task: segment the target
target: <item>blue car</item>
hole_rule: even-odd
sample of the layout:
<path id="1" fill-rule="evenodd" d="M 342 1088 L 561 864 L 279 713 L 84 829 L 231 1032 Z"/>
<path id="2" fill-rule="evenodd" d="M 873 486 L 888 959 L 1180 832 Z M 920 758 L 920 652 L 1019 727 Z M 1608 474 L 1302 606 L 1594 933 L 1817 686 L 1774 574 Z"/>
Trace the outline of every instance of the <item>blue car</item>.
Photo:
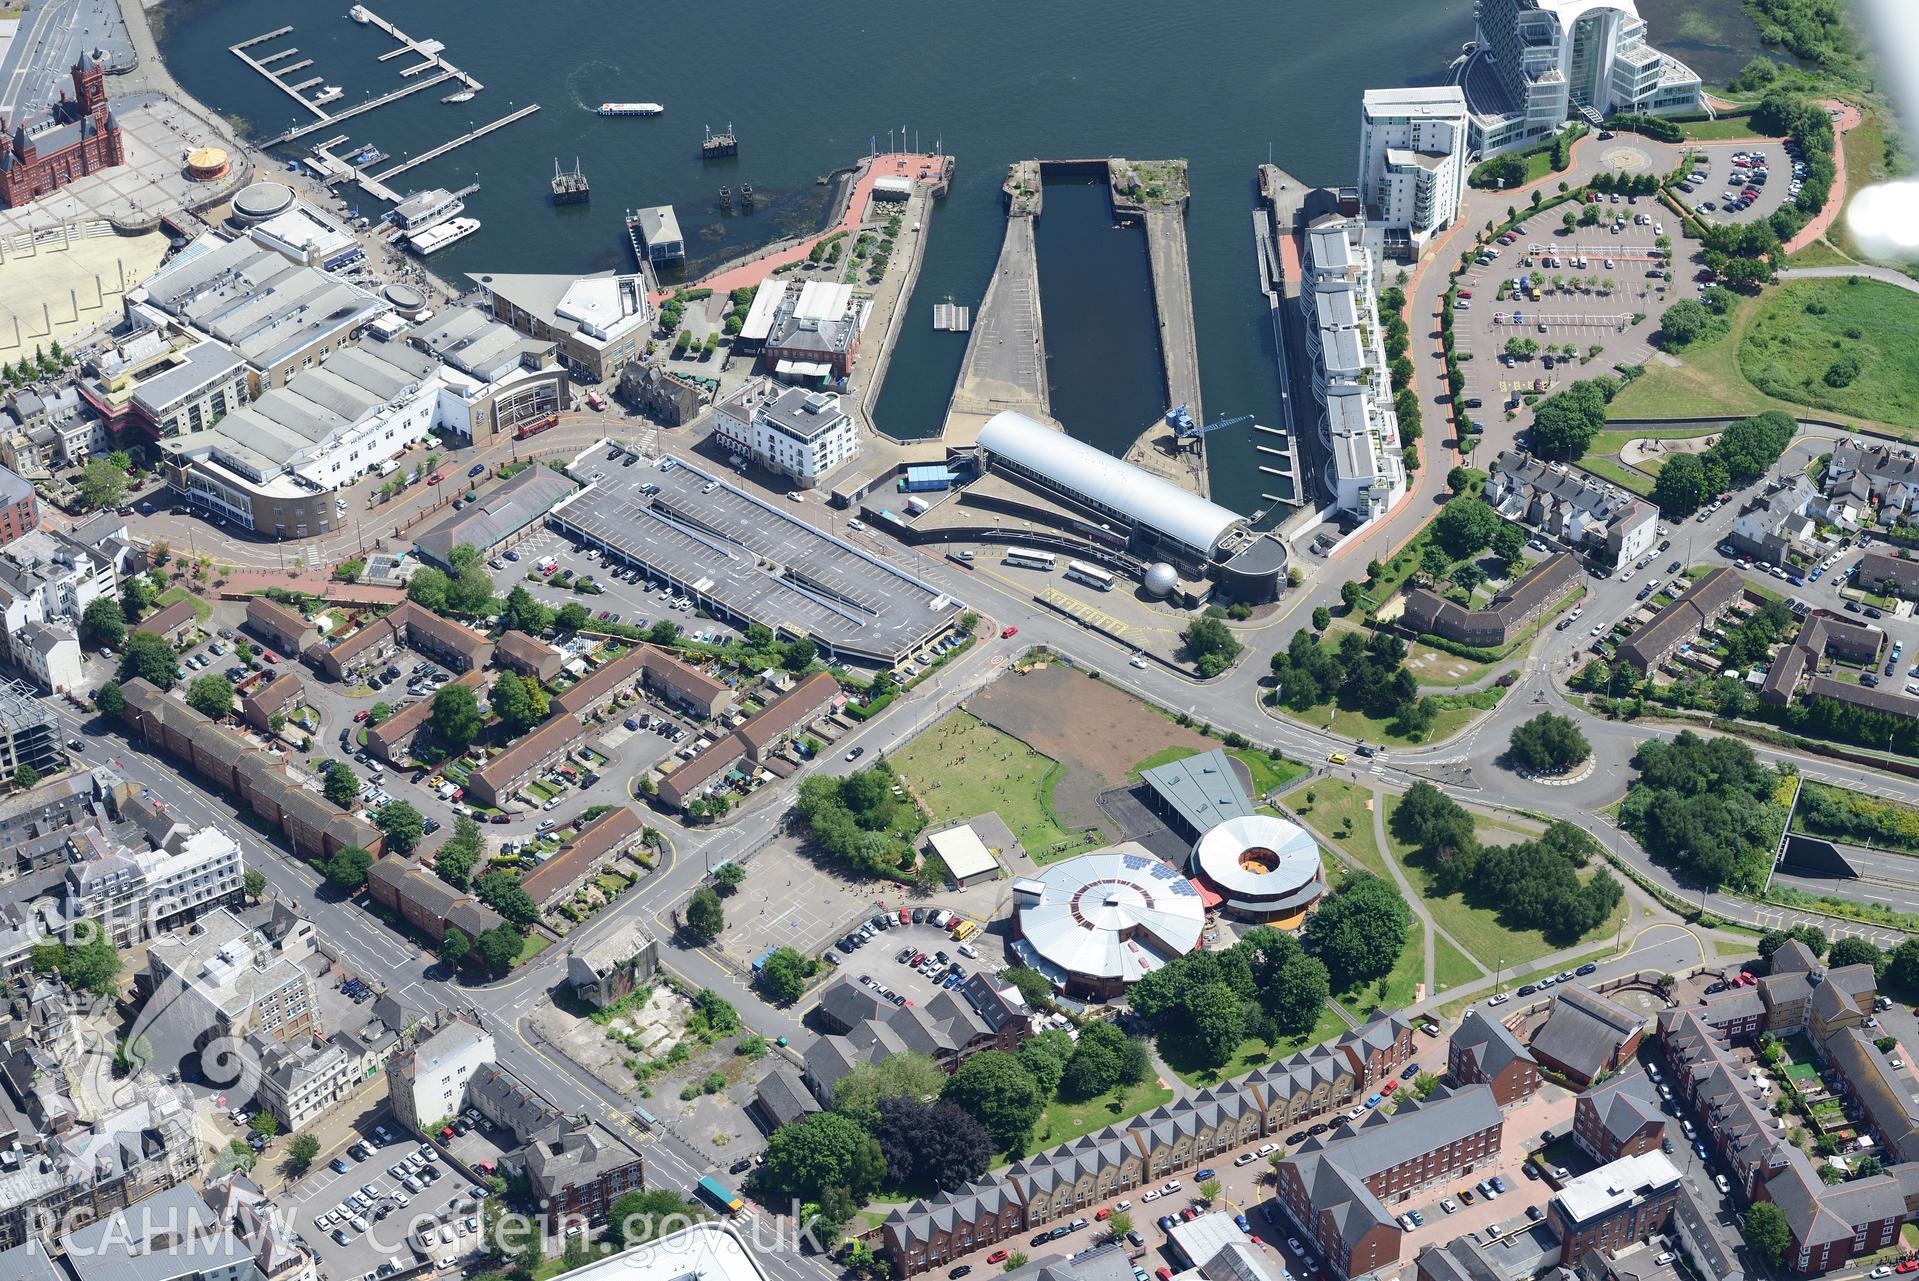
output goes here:
<path id="1" fill-rule="evenodd" d="M 1251 1230 L 1250 1223 L 1242 1213 L 1235 1215 L 1235 1222 L 1237 1226 L 1243 1233 L 1250 1234 Z"/>
<path id="2" fill-rule="evenodd" d="M 1196 1182 L 1203 1182 L 1215 1178 L 1215 1172 L 1211 1167 L 1197 1171 L 1193 1176 Z"/>
<path id="3" fill-rule="evenodd" d="M 331 1168 L 337 1173 L 344 1174 L 348 1172 L 350 1167 L 344 1159 L 336 1157 L 329 1163 Z"/>
<path id="4" fill-rule="evenodd" d="M 1375 1093 L 1368 1095 L 1365 1101 L 1366 1108 L 1375 1108 L 1382 1100 L 1382 1095 Z"/>
<path id="5" fill-rule="evenodd" d="M 1490 1179 L 1491 1186 L 1499 1193 L 1504 1194 L 1508 1191 L 1508 1187 L 1504 1181 L 1502 1176 L 1496 1175 Z"/>

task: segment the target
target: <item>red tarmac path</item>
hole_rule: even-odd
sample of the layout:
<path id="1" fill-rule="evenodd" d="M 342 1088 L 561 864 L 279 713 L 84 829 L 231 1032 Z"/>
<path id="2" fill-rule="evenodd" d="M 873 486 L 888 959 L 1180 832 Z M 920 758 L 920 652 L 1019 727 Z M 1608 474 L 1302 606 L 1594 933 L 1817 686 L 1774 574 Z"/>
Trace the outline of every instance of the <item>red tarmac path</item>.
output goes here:
<path id="1" fill-rule="evenodd" d="M 941 180 L 950 157 L 909 153 L 887 153 L 864 162 L 840 221 L 816 234 L 705 278 L 655 295 L 656 302 L 683 288 L 708 288 L 720 293 L 763 283 L 778 267 L 805 260 L 816 242 L 840 232 L 853 230 L 862 225 L 876 179 L 883 176 L 910 177 L 929 187 Z"/>

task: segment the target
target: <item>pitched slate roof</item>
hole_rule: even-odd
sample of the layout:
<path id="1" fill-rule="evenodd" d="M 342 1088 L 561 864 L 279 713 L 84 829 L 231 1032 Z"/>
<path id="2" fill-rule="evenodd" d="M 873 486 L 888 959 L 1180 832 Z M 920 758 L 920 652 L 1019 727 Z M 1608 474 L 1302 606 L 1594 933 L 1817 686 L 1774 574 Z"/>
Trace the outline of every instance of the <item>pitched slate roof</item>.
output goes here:
<path id="1" fill-rule="evenodd" d="M 1534 1063 L 1534 1058 L 1504 1024 L 1476 1007 L 1467 1012 L 1451 1039 L 1452 1045 L 1466 1050 L 1472 1057 L 1483 1075 L 1488 1078 L 1496 1077 L 1515 1061 Z"/>
<path id="2" fill-rule="evenodd" d="M 1654 1084 L 1644 1072 L 1636 1068 L 1612 1077 L 1582 1092 L 1580 1099 L 1587 1102 L 1595 1113 L 1601 1126 L 1615 1142 L 1625 1142 L 1649 1122 L 1664 1123 L 1665 1119 Z"/>
<path id="3" fill-rule="evenodd" d="M 1550 1059 L 1591 1080 L 1607 1067 L 1616 1049 L 1643 1025 L 1642 1016 L 1575 983 L 1561 987 L 1546 1022 L 1532 1038 L 1534 1056 Z"/>
<path id="4" fill-rule="evenodd" d="M 1892 1067 L 1887 1056 L 1880 1054 L 1861 1028 L 1848 1027 L 1827 1038 L 1823 1050 L 1839 1070 L 1883 1140 L 1890 1158 L 1902 1161 L 1919 1159 L 1919 1103 L 1913 1096 L 1919 1089 L 1909 1069 Z"/>

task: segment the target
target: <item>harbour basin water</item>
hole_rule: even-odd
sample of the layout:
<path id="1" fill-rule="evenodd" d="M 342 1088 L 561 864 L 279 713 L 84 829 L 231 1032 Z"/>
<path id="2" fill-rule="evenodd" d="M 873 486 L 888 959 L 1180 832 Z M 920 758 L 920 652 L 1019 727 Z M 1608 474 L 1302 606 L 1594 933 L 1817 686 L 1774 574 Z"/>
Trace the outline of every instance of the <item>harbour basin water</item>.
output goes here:
<path id="1" fill-rule="evenodd" d="M 369 6 L 417 37 L 443 40 L 449 58 L 487 86 L 469 103 L 443 104 L 432 90 L 358 117 L 337 131 L 403 159 L 536 100 L 542 111 L 406 174 L 410 187 L 481 185 L 467 205 L 484 229 L 435 256 L 432 268 L 454 279 L 479 270 L 583 272 L 630 264 L 621 219 L 630 206 L 673 204 L 688 242 L 690 275 L 780 237 L 819 226 L 832 192 L 817 180 L 902 136 L 928 151 L 937 139 L 961 161 L 952 192 L 934 214 L 927 257 L 875 417 L 879 429 L 910 438 L 936 430 L 951 392 L 966 338 L 930 328 L 933 302 L 978 303 L 996 257 L 1004 219 L 998 189 L 1010 161 L 1032 156 L 1187 156 L 1193 196 L 1187 222 L 1206 412 L 1277 420 L 1279 397 L 1248 222 L 1254 165 L 1270 156 L 1307 182 L 1351 182 L 1363 88 L 1437 81 L 1471 32 L 1470 0 L 1350 0 L 1337 6 L 1222 0 L 1183 5 L 1117 0 L 1095 7 L 996 0 L 925 8 L 836 0 L 779 12 L 578 0 L 531 6 L 500 0 L 370 0 Z M 183 87 L 260 138 L 311 118 L 227 51 L 229 45 L 279 26 L 348 104 L 395 88 L 408 57 L 378 62 L 391 40 L 346 18 L 346 0 L 171 0 L 160 12 L 162 52 Z M 1214 498 L 1243 511 L 1259 505 L 1255 454 L 1247 432 L 1237 429 L 1208 439 Z M 555 207 L 548 196 L 553 160 L 578 157 L 593 186 L 591 203 Z M 1120 453 L 1140 421 L 1129 399 L 1126 423 L 1073 424 L 1075 433 Z M 1734 0 L 1644 5 L 1655 41 L 1693 6 L 1719 11 Z M 733 124 L 741 143 L 737 158 L 701 161 L 703 127 Z M 658 118 L 598 118 L 593 109 L 605 100 L 656 100 L 667 108 Z M 751 183 L 760 199 L 753 213 L 720 210 L 718 188 Z"/>

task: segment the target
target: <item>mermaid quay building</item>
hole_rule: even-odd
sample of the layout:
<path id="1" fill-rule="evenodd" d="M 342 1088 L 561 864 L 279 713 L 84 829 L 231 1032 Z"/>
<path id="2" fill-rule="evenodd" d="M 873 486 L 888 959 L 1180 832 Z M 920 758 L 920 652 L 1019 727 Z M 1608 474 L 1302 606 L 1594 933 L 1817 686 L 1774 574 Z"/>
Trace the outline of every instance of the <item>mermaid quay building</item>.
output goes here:
<path id="1" fill-rule="evenodd" d="M 64 93 L 49 111 L 14 123 L 9 137 L 7 120 L 0 118 L 0 207 L 15 208 L 48 194 L 81 177 L 127 163 L 120 125 L 108 104 L 104 70 L 92 54 L 85 54 L 71 69 L 74 97 Z"/>

